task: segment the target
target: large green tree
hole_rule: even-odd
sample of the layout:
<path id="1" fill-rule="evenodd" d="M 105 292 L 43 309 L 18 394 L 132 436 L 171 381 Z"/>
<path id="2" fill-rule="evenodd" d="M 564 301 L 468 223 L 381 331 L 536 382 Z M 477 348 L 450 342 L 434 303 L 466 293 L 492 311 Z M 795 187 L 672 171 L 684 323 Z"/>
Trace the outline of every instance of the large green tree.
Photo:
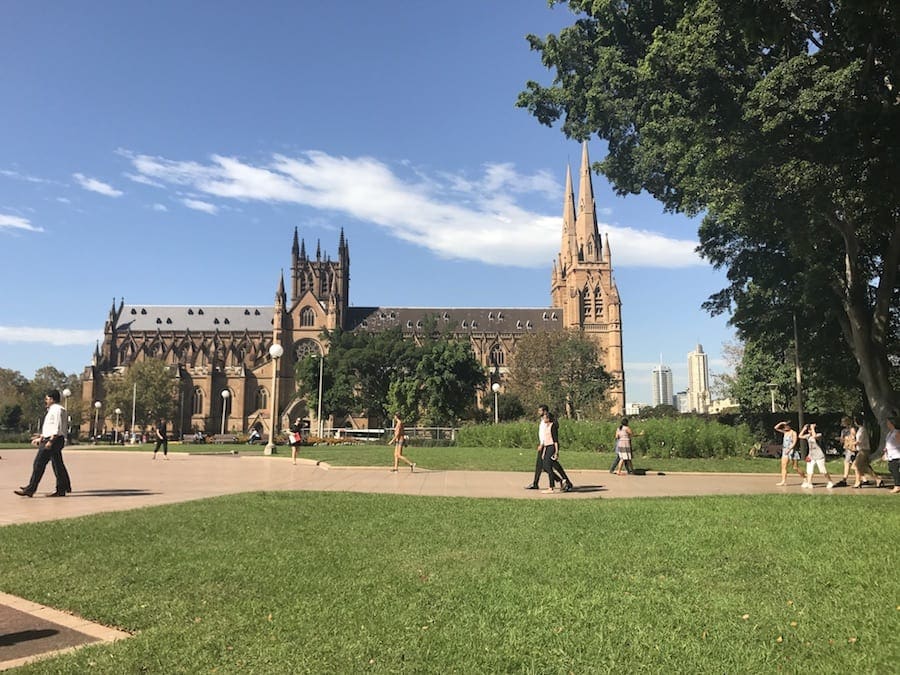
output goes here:
<path id="1" fill-rule="evenodd" d="M 622 194 L 646 190 L 671 211 L 705 215 L 700 231 L 700 252 L 717 267 L 727 267 L 729 285 L 706 303 L 712 312 L 733 311 L 732 321 L 744 339 L 774 333 L 789 341 L 793 314 L 832 351 L 838 335 L 844 343 L 841 352 L 851 355 L 869 406 L 881 422 L 898 407 L 898 393 L 892 382 L 890 355 L 897 353 L 900 246 L 900 99 L 897 92 L 900 38 L 900 7 L 894 1 L 850 0 L 571 0 L 566 3 L 578 16 L 574 25 L 544 39 L 529 35 L 532 48 L 541 52 L 544 65 L 557 71 L 551 87 L 529 82 L 518 102 L 548 126 L 563 118 L 562 129 L 571 138 L 586 139 L 595 133 L 608 142 L 608 154 L 598 167 Z"/>
<path id="2" fill-rule="evenodd" d="M 123 411 L 121 420 L 130 421 L 134 402 L 136 425 L 152 425 L 161 417 L 171 420 L 175 417 L 176 405 L 177 380 L 163 361 L 158 359 L 145 359 L 134 363 L 126 372 L 123 377 L 109 379 L 106 384 L 106 394 L 101 412 L 104 417 L 112 420 L 115 416 L 113 412 L 117 408 Z"/>
<path id="3" fill-rule="evenodd" d="M 509 392 L 519 398 L 527 409 L 534 409 L 537 405 L 546 404 L 553 410 L 570 417 L 597 418 L 609 413 L 609 403 L 605 395 L 612 383 L 612 377 L 605 371 L 597 345 L 579 330 L 550 333 L 533 333 L 522 337 L 518 342 L 509 367 Z"/>

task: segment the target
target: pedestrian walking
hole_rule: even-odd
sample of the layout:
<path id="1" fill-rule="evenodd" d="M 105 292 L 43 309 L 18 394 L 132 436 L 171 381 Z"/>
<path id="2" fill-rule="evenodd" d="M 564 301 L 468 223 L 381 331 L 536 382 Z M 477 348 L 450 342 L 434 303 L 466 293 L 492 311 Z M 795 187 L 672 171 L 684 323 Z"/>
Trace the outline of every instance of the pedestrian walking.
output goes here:
<path id="1" fill-rule="evenodd" d="M 888 466 L 892 476 L 894 485 L 890 493 L 895 494 L 900 493 L 900 432 L 897 428 L 897 417 L 889 417 L 886 421 L 886 425 L 888 430 L 885 439 L 884 459 L 888 462 Z"/>
<path id="2" fill-rule="evenodd" d="M 393 418 L 394 422 L 394 430 L 392 438 L 390 442 L 395 445 L 394 452 L 392 473 L 398 471 L 399 460 L 403 460 L 410 468 L 411 472 L 415 471 L 416 464 L 403 455 L 403 451 L 406 445 L 408 439 L 405 433 L 405 426 L 399 414 L 395 414 Z"/>
<path id="3" fill-rule="evenodd" d="M 803 483 L 807 482 L 807 478 L 799 466 L 800 454 L 797 447 L 798 441 L 798 433 L 791 428 L 790 422 L 786 421 L 782 421 L 775 425 L 774 429 L 778 432 L 783 434 L 782 446 L 781 469 L 781 481 L 775 485 L 780 486 L 785 486 L 787 476 L 788 464 L 791 463 L 793 468 L 801 478 Z"/>
<path id="4" fill-rule="evenodd" d="M 59 390 L 53 389 L 46 393 L 44 400 L 47 410 L 43 421 L 40 435 L 33 438 L 31 443 L 37 447 L 32 474 L 28 484 L 14 491 L 18 496 L 33 497 L 45 471 L 47 463 L 51 463 L 56 480 L 56 491 L 47 495 L 49 497 L 64 497 L 72 491 L 70 478 L 62 457 L 62 449 L 65 444 L 68 418 L 66 409 L 59 404 L 61 396 Z"/>
<path id="5" fill-rule="evenodd" d="M 167 423 L 165 418 L 160 418 L 157 423 L 155 430 L 155 445 L 153 453 L 153 458 L 155 461 L 158 450 L 162 447 L 165 460 L 168 460 L 167 454 L 168 449 Z"/>
<path id="6" fill-rule="evenodd" d="M 813 482 L 814 468 L 818 468 L 819 472 L 825 476 L 827 481 L 826 488 L 830 489 L 834 487 L 832 479 L 827 469 L 825 454 L 819 443 L 822 434 L 817 431 L 815 422 L 803 426 L 799 434 L 799 438 L 807 441 L 809 450 L 806 460 L 806 478 L 801 487 L 811 489 L 814 487 Z"/>
<path id="7" fill-rule="evenodd" d="M 629 425 L 629 419 L 623 418 L 616 432 L 616 438 L 617 452 L 619 459 L 616 469 L 616 475 L 622 475 L 622 469 L 626 468 L 629 474 L 633 473 L 632 456 L 632 448 L 631 441 L 634 435 Z"/>
<path id="8" fill-rule="evenodd" d="M 883 487 L 883 480 L 877 476 L 870 464 L 871 448 L 869 435 L 867 430 L 860 417 L 854 418 L 855 432 L 855 442 L 856 458 L 853 463 L 853 467 L 855 476 L 855 483 L 852 488 L 861 488 L 863 484 L 873 482 L 878 488 Z"/>
<path id="9" fill-rule="evenodd" d="M 846 486 L 850 472 L 856 459 L 856 430 L 850 417 L 844 416 L 841 421 L 840 443 L 843 453 L 843 474 L 842 479 L 835 485 L 841 487 Z"/>
<path id="10" fill-rule="evenodd" d="M 298 417 L 289 428 L 289 442 L 291 449 L 292 463 L 296 465 L 297 452 L 302 443 L 302 420 Z"/>
<path id="11" fill-rule="evenodd" d="M 546 405 L 541 405 L 538 409 L 540 420 L 538 432 L 540 452 L 544 471 L 548 474 L 550 486 L 543 493 L 554 493 L 557 480 L 561 483 L 563 491 L 570 492 L 574 487 L 559 460 L 559 424 Z"/>

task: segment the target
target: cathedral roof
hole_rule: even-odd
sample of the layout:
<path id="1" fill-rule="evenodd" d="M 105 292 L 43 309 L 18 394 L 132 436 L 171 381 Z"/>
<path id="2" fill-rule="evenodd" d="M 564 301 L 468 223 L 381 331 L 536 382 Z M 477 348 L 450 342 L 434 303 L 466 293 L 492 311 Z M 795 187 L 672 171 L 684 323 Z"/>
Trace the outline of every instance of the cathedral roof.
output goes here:
<path id="1" fill-rule="evenodd" d="M 272 331 L 273 307 L 269 306 L 161 305 L 126 305 L 122 307 L 116 326 L 116 331 L 127 330 L 141 332 L 161 330 L 165 331 L 218 332 L 268 332 Z"/>
<path id="2" fill-rule="evenodd" d="M 350 307 L 348 311 L 347 330 L 360 330 L 376 331 L 399 327 L 404 332 L 412 332 L 423 327 L 430 320 L 436 322 L 438 330 L 450 329 L 455 333 L 465 332 L 482 333 L 525 333 L 530 331 L 543 332 L 562 330 L 562 311 L 558 308 L 442 308 L 404 307 Z"/>

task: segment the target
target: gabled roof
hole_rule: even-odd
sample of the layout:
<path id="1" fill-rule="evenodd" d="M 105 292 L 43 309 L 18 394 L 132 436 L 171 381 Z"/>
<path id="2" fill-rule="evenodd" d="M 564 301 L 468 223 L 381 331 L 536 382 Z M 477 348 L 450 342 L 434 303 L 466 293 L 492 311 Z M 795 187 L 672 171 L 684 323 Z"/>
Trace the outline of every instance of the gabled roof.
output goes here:
<path id="1" fill-rule="evenodd" d="M 511 333 L 542 332 L 562 330 L 562 311 L 558 308 L 436 308 L 410 307 L 349 307 L 346 330 L 364 330 L 374 332 L 398 327 L 404 332 L 414 332 L 423 328 L 430 321 L 435 321 L 438 331 L 449 330 L 455 333 Z"/>
<path id="2" fill-rule="evenodd" d="M 212 332 L 217 330 L 221 332 L 271 332 L 274 311 L 272 306 L 230 306 L 196 305 L 186 306 L 174 305 L 123 305 L 123 306 L 114 330 L 120 332 L 129 329 L 136 332 L 143 332 L 161 330 L 165 332 L 171 331 Z"/>

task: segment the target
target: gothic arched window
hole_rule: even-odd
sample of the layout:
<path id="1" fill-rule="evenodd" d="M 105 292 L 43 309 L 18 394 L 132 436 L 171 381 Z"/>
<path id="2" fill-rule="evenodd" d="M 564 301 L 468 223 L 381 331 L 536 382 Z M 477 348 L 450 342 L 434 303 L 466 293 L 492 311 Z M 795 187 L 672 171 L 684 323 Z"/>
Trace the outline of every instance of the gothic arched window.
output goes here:
<path id="1" fill-rule="evenodd" d="M 315 321 L 316 317 L 315 313 L 313 309 L 309 307 L 305 307 L 301 312 L 301 327 L 310 327 L 315 325 Z"/>
<path id="2" fill-rule="evenodd" d="M 316 341 L 309 339 L 303 339 L 294 344 L 294 352 L 295 360 L 299 361 L 311 356 L 317 356 L 321 354 L 321 350 L 319 345 Z"/>
<path id="3" fill-rule="evenodd" d="M 265 410 L 268 406 L 268 394 L 267 390 L 263 387 L 259 387 L 256 393 L 255 404 L 257 410 Z"/>
<path id="4" fill-rule="evenodd" d="M 204 396 L 202 391 L 199 387 L 195 387 L 192 395 L 191 404 L 192 415 L 199 415 L 203 414 L 203 404 Z"/>
<path id="5" fill-rule="evenodd" d="M 489 357 L 491 366 L 503 366 L 505 361 L 505 355 L 502 348 L 498 343 L 491 348 Z"/>

